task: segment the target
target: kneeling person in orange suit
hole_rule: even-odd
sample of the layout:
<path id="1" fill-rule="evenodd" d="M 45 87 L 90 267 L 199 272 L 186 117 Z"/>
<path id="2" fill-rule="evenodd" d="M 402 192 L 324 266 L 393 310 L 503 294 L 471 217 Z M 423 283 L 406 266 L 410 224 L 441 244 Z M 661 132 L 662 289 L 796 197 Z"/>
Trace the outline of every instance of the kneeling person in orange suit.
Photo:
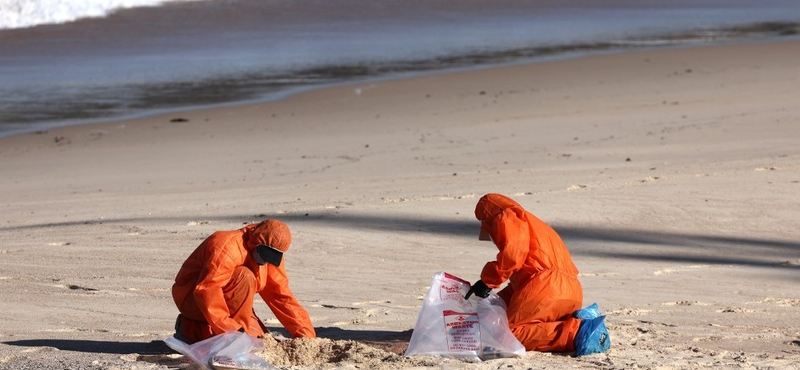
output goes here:
<path id="1" fill-rule="evenodd" d="M 255 293 L 259 294 L 277 318 L 293 337 L 315 338 L 316 334 L 306 310 L 298 303 L 290 290 L 283 257 L 291 242 L 291 234 L 287 225 L 277 220 L 266 220 L 260 223 L 248 225 L 238 230 L 215 232 L 199 245 L 183 264 L 176 277 L 172 290 L 173 298 L 180 312 L 176 324 L 176 338 L 191 344 L 230 331 L 238 330 L 256 337 L 263 336 L 267 330 L 253 309 Z"/>
<path id="2" fill-rule="evenodd" d="M 581 311 L 583 296 L 582 287 L 577 277 L 578 272 L 564 243 L 555 231 L 512 199 L 499 194 L 487 194 L 480 199 L 475 210 L 476 217 L 481 223 L 481 240 L 492 240 L 499 250 L 496 261 L 487 262 L 481 273 L 481 280 L 474 283 L 465 298 L 469 298 L 473 294 L 485 299 L 492 290 L 509 281 L 508 285 L 497 293 L 507 305 L 508 320 L 510 329 L 517 339 L 529 350 L 563 352 L 575 352 L 579 355 L 602 352 L 609 348 L 610 342 L 607 330 L 595 304 Z"/>

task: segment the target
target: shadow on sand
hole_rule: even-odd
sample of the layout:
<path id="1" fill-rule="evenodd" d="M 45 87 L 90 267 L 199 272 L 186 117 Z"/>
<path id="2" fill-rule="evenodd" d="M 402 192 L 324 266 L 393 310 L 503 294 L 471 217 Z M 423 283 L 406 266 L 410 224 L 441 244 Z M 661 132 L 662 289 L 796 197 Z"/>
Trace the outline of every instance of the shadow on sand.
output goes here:
<path id="1" fill-rule="evenodd" d="M 23 340 L 2 342 L 7 345 L 25 347 L 51 347 L 59 350 L 88 353 L 127 355 L 135 355 L 136 360 L 172 368 L 193 369 L 199 367 L 183 356 L 179 355 L 162 341 L 158 340 L 147 342 L 124 342 L 89 340 L 40 339 Z M 350 340 L 355 341 L 401 355 L 403 355 L 408 346 L 412 330 L 399 332 L 375 330 L 368 331 L 356 330 L 350 330 L 334 327 L 318 327 L 317 331 L 318 337 L 334 340 Z M 271 327 L 270 331 L 281 334 L 288 338 L 289 336 L 285 329 L 281 327 Z"/>
<path id="2" fill-rule="evenodd" d="M 588 256 L 628 260 L 665 261 L 683 263 L 800 269 L 800 242 L 774 239 L 632 229 L 616 227 L 591 227 L 554 224 L 553 228 L 560 234 L 575 257 Z M 384 231 L 417 234 L 422 246 L 427 235 L 450 235 L 477 243 L 479 221 L 460 218 L 446 218 L 427 215 L 391 215 L 345 214 L 322 211 L 317 213 L 238 215 L 226 215 L 202 219 L 223 223 L 242 224 L 270 218 L 280 219 L 291 225 L 313 225 L 341 227 L 346 230 Z M 194 220 L 183 218 L 121 218 L 117 219 L 94 220 L 2 227 L 0 230 L 27 230 L 45 228 L 69 227 L 88 224 L 104 225 L 158 223 L 166 225 L 183 225 Z"/>
<path id="3" fill-rule="evenodd" d="M 160 340 L 156 340 L 149 342 L 126 342 L 91 340 L 42 339 L 25 340 L 2 342 L 7 345 L 26 347 L 51 347 L 59 350 L 66 351 L 101 354 L 134 355 L 136 361 L 141 361 L 158 365 L 189 370 L 202 369 L 199 365 L 194 364 L 187 358 L 177 353 Z"/>
<path id="4" fill-rule="evenodd" d="M 145 343 L 143 342 L 128 342 L 106 341 L 84 340 L 50 339 L 32 339 L 28 340 L 23 340 L 2 342 L 7 345 L 27 347 L 51 347 L 66 351 L 72 351 L 90 353 L 97 353 L 118 354 L 122 355 L 129 354 L 138 354 L 147 355 L 168 354 L 175 353 L 172 349 L 167 346 L 162 340 L 157 340 Z"/>

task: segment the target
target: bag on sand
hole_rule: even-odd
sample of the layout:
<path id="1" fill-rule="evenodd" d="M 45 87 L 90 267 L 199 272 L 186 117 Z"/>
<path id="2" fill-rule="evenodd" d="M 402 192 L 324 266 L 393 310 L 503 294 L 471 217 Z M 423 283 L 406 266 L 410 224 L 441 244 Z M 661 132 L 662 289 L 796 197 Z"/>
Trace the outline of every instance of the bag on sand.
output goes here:
<path id="1" fill-rule="evenodd" d="M 173 337 L 166 339 L 165 343 L 171 348 L 187 357 L 198 364 L 204 369 L 227 370 L 239 369 L 244 370 L 278 370 L 263 359 L 252 352 L 263 347 L 263 341 L 238 331 L 232 331 L 189 345 Z"/>
<path id="2" fill-rule="evenodd" d="M 431 286 L 424 300 L 405 356 L 422 355 L 447 357 L 476 362 L 489 359 L 521 356 L 525 354 L 525 348 L 513 335 L 508 326 L 505 302 L 494 293 L 484 300 L 474 296 L 467 300 L 463 298 L 471 286 L 468 282 L 445 272 L 438 272 L 434 276 Z"/>

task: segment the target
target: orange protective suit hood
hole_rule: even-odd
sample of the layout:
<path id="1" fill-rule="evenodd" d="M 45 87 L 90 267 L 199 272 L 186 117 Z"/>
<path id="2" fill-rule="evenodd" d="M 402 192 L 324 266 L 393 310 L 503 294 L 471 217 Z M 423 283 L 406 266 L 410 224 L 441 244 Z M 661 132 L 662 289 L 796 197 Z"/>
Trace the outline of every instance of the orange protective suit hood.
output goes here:
<path id="1" fill-rule="evenodd" d="M 475 215 L 478 220 L 482 222 L 482 229 L 484 223 L 493 219 L 507 209 L 513 209 L 516 214 L 522 218 L 525 212 L 524 208 L 515 201 L 508 197 L 500 194 L 491 193 L 483 196 L 476 205 Z"/>
<path id="2" fill-rule="evenodd" d="M 253 225 L 249 225 L 245 228 L 249 235 L 247 238 L 248 250 L 252 250 L 256 245 L 263 244 L 270 246 L 285 253 L 288 250 L 291 243 L 291 233 L 287 225 L 280 221 L 271 219 Z"/>

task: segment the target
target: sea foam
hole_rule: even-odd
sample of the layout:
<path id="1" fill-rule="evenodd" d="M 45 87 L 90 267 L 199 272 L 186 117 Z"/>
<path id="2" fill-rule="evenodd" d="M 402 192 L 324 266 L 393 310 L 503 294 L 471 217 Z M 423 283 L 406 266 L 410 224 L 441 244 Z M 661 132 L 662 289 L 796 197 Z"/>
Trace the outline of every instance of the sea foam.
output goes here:
<path id="1" fill-rule="evenodd" d="M 22 28 L 45 24 L 56 24 L 74 21 L 81 18 L 104 17 L 120 9 L 148 6 L 156 6 L 170 2 L 201 1 L 199 0 L 0 0 L 0 29 Z"/>

